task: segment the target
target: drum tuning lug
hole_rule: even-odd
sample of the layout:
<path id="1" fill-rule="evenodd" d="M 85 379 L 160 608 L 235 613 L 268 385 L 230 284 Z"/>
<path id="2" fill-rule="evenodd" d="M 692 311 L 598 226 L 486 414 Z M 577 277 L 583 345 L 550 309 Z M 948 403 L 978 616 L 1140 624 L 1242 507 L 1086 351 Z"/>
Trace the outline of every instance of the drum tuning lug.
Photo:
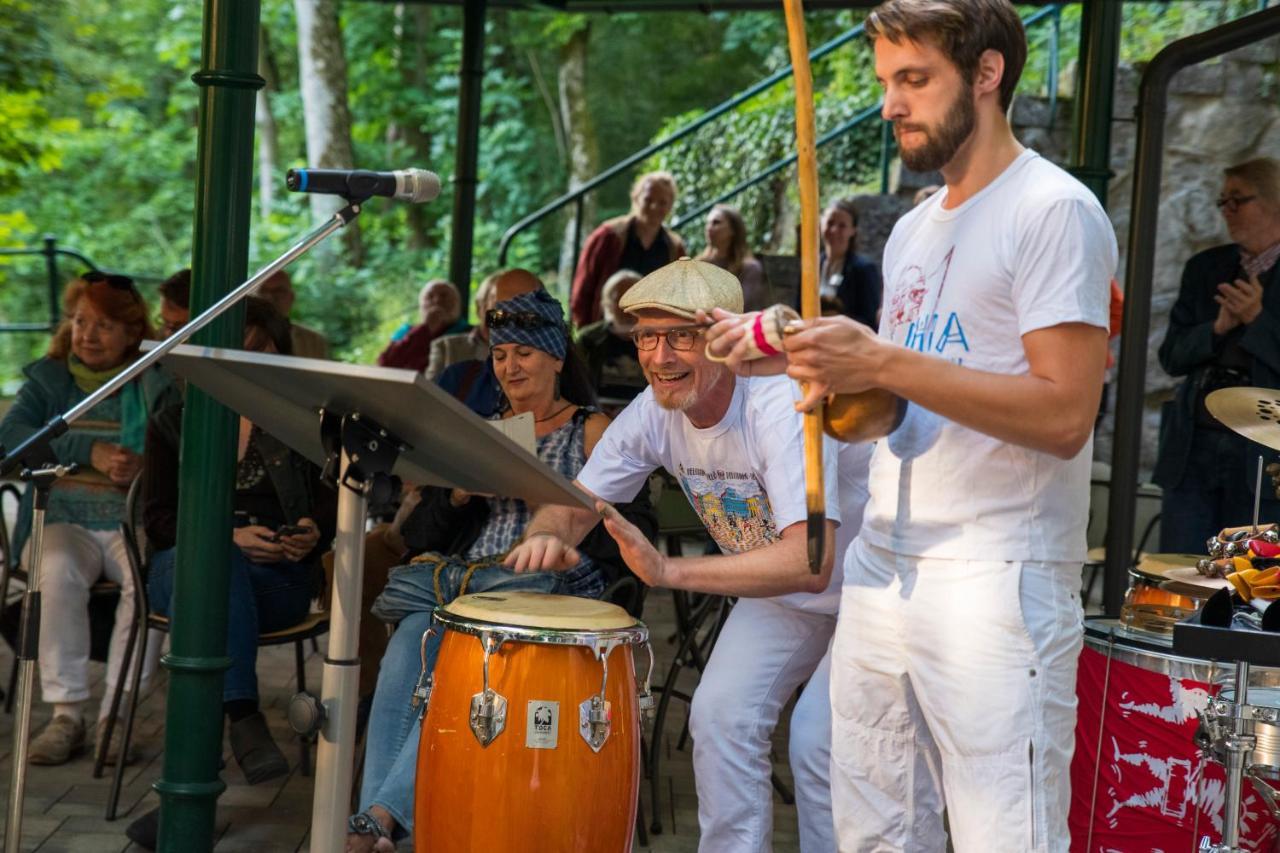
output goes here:
<path id="1" fill-rule="evenodd" d="M 471 702 L 469 725 L 478 742 L 485 748 L 505 729 L 507 711 L 507 699 L 491 690 L 486 690 L 473 695 Z"/>
<path id="2" fill-rule="evenodd" d="M 290 700 L 287 711 L 288 721 L 295 732 L 304 737 L 310 737 L 318 733 L 323 726 L 326 719 L 326 712 L 324 706 L 316 695 L 308 691 L 296 693 Z"/>
<path id="3" fill-rule="evenodd" d="M 582 737 L 594 752 L 599 752 L 608 739 L 611 729 L 611 704 L 598 695 L 583 701 L 580 705 L 580 721 L 579 730 Z"/>
<path id="4" fill-rule="evenodd" d="M 655 711 L 655 700 L 652 693 L 648 692 L 638 695 L 638 708 L 643 718 L 647 721 L 652 721 Z"/>

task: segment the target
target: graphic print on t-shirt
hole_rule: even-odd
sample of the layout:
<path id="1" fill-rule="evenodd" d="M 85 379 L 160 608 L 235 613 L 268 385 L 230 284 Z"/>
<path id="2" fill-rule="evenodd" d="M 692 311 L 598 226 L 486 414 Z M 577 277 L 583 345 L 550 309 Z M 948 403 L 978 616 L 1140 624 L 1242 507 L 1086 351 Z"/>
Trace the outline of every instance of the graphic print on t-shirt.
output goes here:
<path id="1" fill-rule="evenodd" d="M 773 543 L 780 538 L 767 494 L 755 473 L 720 470 L 706 470 L 679 464 L 676 473 L 686 495 L 708 532 L 725 553 L 740 553 Z"/>
<path id="2" fill-rule="evenodd" d="M 957 312 L 951 310 L 943 319 L 937 310 L 955 251 L 953 245 L 932 270 L 926 271 L 918 264 L 907 264 L 896 277 L 889 306 L 888 327 L 888 338 L 910 349 L 942 356 L 958 364 L 963 363 L 963 354 L 969 352 L 969 345 Z M 932 291 L 931 307 L 926 311 L 923 303 Z M 906 326 L 905 334 L 900 337 L 899 330 Z"/>

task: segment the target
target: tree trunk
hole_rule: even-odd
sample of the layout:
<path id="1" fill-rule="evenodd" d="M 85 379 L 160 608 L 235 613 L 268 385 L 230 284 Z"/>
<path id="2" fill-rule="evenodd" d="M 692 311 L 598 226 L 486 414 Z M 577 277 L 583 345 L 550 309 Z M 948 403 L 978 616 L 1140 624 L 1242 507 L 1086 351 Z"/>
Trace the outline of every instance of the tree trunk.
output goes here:
<path id="1" fill-rule="evenodd" d="M 581 29 L 574 32 L 562 49 L 558 76 L 560 113 L 566 143 L 570 190 L 576 189 L 596 174 L 598 167 L 598 152 L 596 136 L 587 105 L 587 66 L 590 26 L 584 23 Z M 585 237 L 595 219 L 595 201 L 588 195 L 581 208 L 582 222 L 577 221 L 577 208 L 571 207 L 562 243 L 558 276 L 563 292 L 567 295 L 572 279 L 577 253 L 580 249 L 575 240 L 575 233 L 580 232 Z"/>
<path id="2" fill-rule="evenodd" d="M 270 101 L 271 94 L 279 90 L 279 81 L 270 47 L 268 33 L 265 27 L 260 27 L 259 74 L 266 81 L 264 87 L 257 91 L 255 113 L 259 158 L 259 188 L 261 216 L 263 220 L 269 219 L 273 207 L 278 155 L 278 132 Z"/>
<path id="3" fill-rule="evenodd" d="M 347 72 L 336 0 L 294 0 L 297 19 L 300 87 L 303 101 L 308 165 L 314 168 L 352 169 L 355 165 L 351 133 L 351 117 L 347 100 Z M 310 194 L 310 202 L 313 219 L 317 224 L 329 218 L 344 203 L 336 195 Z M 362 246 L 357 223 L 353 222 L 342 230 L 348 258 L 352 265 L 359 266 L 362 260 Z"/>
<path id="4" fill-rule="evenodd" d="M 431 36 L 431 7 L 421 3 L 406 4 L 398 3 L 395 7 L 394 54 L 401 78 L 403 91 L 426 92 L 430 85 L 428 75 L 429 59 L 426 48 Z M 387 131 L 388 153 L 397 148 L 397 142 L 408 148 L 412 162 L 404 164 L 395 163 L 394 168 L 408 167 L 428 168 L 431 149 L 431 137 L 413 117 L 415 111 L 406 109 L 404 114 L 391 116 Z M 409 249 L 420 249 L 428 245 L 426 205 L 408 205 L 405 210 L 408 228 L 407 245 Z M 409 105 L 416 100 L 405 97 L 404 102 Z"/>

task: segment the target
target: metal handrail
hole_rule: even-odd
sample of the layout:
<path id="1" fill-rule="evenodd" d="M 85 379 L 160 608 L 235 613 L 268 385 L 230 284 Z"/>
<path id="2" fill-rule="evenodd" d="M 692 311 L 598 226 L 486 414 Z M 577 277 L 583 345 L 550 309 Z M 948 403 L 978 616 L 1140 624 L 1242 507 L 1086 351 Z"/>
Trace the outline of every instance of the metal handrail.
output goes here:
<path id="1" fill-rule="evenodd" d="M 532 225 L 572 203 L 578 205 L 575 220 L 575 259 L 581 243 L 583 201 L 586 195 L 624 171 L 704 127 L 721 116 L 792 75 L 792 66 L 788 65 L 720 104 L 654 143 L 620 161 L 586 182 L 555 199 L 519 220 L 504 232 L 499 245 L 499 266 L 505 266 L 508 250 L 515 237 Z M 1060 2 L 1034 12 L 1022 20 L 1025 29 L 1046 18 L 1053 20 L 1054 34 L 1051 44 L 1049 86 L 1051 105 L 1056 104 Z M 714 200 L 676 218 L 672 224 L 673 228 L 719 203 L 762 181 L 795 160 L 792 156 L 788 162 L 778 161 L 766 167 L 762 172 Z M 823 44 L 810 53 L 811 62 L 826 56 L 865 33 L 862 24 Z M 824 144 L 854 129 L 861 120 L 866 120 L 865 111 L 823 136 L 817 144 Z M 888 148 L 889 140 L 886 134 L 881 143 L 882 192 L 887 189 Z"/>
<path id="2" fill-rule="evenodd" d="M 113 270 L 103 270 L 84 254 L 74 250 L 57 247 L 57 239 L 52 235 L 46 235 L 42 238 L 43 246 L 39 248 L 0 248 L 0 256 L 44 256 L 46 263 L 49 319 L 47 323 L 32 322 L 10 323 L 0 324 L 0 333 L 22 333 L 49 332 L 57 326 L 59 319 L 59 294 L 62 282 L 58 271 L 57 258 L 63 256 L 75 259 L 92 271 L 117 272 Z M 128 275 L 136 281 L 159 281 L 155 277 Z"/>

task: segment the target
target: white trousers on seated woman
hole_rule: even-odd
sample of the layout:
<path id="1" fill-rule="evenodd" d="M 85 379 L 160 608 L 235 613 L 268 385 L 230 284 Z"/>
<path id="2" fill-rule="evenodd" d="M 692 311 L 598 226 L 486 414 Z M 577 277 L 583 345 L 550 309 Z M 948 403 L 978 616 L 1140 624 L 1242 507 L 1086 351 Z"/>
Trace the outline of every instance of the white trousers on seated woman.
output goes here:
<path id="1" fill-rule="evenodd" d="M 1068 850 L 1069 768 L 1074 745 L 1076 668 L 1083 638 L 1079 563 L 940 560 L 896 555 L 859 542 L 849 550 L 838 626 L 832 652 L 832 775 L 833 807 L 841 853 L 933 853 L 947 849 L 942 817 L 944 802 L 956 853 L 1055 853 Z"/>
<path id="2" fill-rule="evenodd" d="M 45 527 L 40 579 L 41 613 L 38 658 L 42 698 L 47 703 L 77 703 L 90 697 L 89 673 L 90 633 L 88 609 L 90 587 L 104 578 L 121 585 L 120 601 L 116 609 L 107 662 L 106 687 L 99 716 L 108 713 L 112 693 L 119 677 L 130 628 L 134 620 L 135 591 L 129 573 L 125 543 L 120 530 L 90 530 L 70 523 L 55 523 Z M 143 683 L 145 687 L 159 653 L 160 642 L 148 643 L 148 660 L 144 663 Z M 22 558 L 22 565 L 30 571 L 30 543 L 29 539 Z"/>
<path id="3" fill-rule="evenodd" d="M 700 831 L 699 853 L 766 853 L 772 849 L 773 808 L 771 737 L 783 707 L 799 686 L 808 682 L 793 711 L 789 731 L 789 752 L 794 781 L 802 853 L 828 853 L 835 848 L 829 785 L 830 714 L 827 655 L 835 624 L 835 615 L 802 611 L 768 599 L 742 599 L 734 605 L 694 694 L 690 718 Z"/>

